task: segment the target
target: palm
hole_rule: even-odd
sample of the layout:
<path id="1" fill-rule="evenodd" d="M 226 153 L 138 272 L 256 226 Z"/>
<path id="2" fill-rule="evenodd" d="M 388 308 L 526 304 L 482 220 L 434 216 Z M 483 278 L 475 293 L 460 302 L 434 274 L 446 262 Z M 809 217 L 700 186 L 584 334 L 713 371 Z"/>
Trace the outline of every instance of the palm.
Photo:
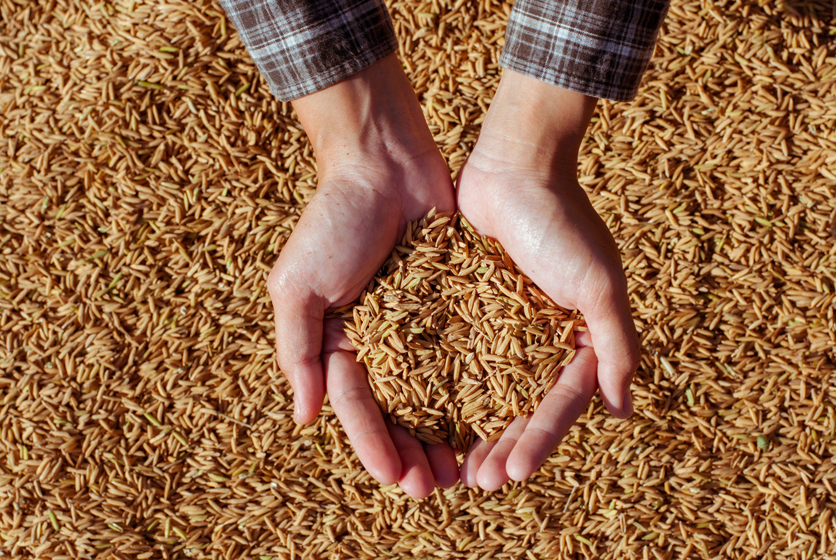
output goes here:
<path id="1" fill-rule="evenodd" d="M 576 169 L 530 169 L 485 156 L 477 148 L 461 172 L 458 193 L 459 209 L 479 232 L 498 239 L 518 265 L 560 306 L 580 310 L 585 314 L 591 333 L 577 337 L 579 351 L 572 363 L 564 369 L 558 382 L 531 418 L 517 418 L 499 441 L 489 444 L 477 442 L 462 467 L 462 480 L 472 486 L 477 484 L 487 489 L 496 489 L 510 478 L 524 480 L 546 459 L 584 409 L 598 387 L 612 413 L 621 416 L 629 413 L 622 401 L 631 373 L 638 355 L 637 344 L 626 298 L 626 286 L 617 249 L 611 235 L 592 207 L 575 178 Z"/>
<path id="2" fill-rule="evenodd" d="M 511 168 L 501 172 L 486 171 L 469 162 L 459 187 L 459 209 L 481 233 L 500 240 L 521 268 L 561 306 L 575 308 L 592 305 L 603 281 L 623 278 L 620 268 L 607 265 L 620 263 L 617 249 L 611 235 L 570 172 L 559 178 L 533 171 L 527 172 Z"/>
<path id="3" fill-rule="evenodd" d="M 388 256 L 405 230 L 407 222 L 422 217 L 433 207 L 448 211 L 454 208 L 453 190 L 446 167 L 437 151 L 412 160 L 408 166 L 392 166 L 384 162 L 342 166 L 324 171 L 316 195 L 309 205 L 276 263 L 269 281 L 276 311 L 277 339 L 279 362 L 294 387 L 297 421 L 308 422 L 314 419 L 320 410 L 326 389 L 333 407 L 363 464 L 375 478 L 386 485 L 398 481 L 405 491 L 418 498 L 427 495 L 435 485 L 450 486 L 459 477 L 452 449 L 448 445 L 424 446 L 403 429 L 385 422 L 369 388 L 365 371 L 358 362 L 338 320 L 323 320 L 327 310 L 347 304 L 356 299 Z M 396 181 L 415 188 L 391 188 Z"/>
<path id="4" fill-rule="evenodd" d="M 300 275 L 323 301 L 331 306 L 340 306 L 356 298 L 390 252 L 403 225 L 402 215 L 392 210 L 400 204 L 398 199 L 375 189 L 374 185 L 340 178 L 329 183 L 320 184 L 317 194 L 309 205 L 277 262 L 286 275 Z"/>

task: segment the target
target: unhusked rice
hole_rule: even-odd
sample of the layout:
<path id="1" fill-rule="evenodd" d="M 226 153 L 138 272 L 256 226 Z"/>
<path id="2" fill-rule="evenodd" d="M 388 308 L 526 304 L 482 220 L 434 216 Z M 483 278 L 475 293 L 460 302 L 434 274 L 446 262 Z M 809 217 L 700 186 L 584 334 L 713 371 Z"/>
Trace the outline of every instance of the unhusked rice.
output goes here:
<path id="1" fill-rule="evenodd" d="M 531 414 L 557 379 L 560 369 L 574 357 L 574 331 L 583 328 L 583 319 L 575 312 L 559 308 L 518 269 L 498 242 L 477 234 L 461 215 L 430 212 L 426 218 L 409 224 L 402 240 L 357 304 L 348 310 L 345 330 L 370 374 L 370 383 L 376 400 L 393 421 L 405 427 L 420 440 L 432 444 L 447 440 L 454 448 L 466 452 L 477 436 L 489 442 L 498 438 L 514 417 Z"/>
<path id="2" fill-rule="evenodd" d="M 382 558 L 531 559 L 828 559 L 836 546 L 836 405 L 836 40 L 833 2 L 674 0 L 635 102 L 600 103 L 580 150 L 578 177 L 620 247 L 643 354 L 633 385 L 635 413 L 629 420 L 614 420 L 596 397 L 549 460 L 529 480 L 489 493 L 457 486 L 415 503 L 394 486 L 381 487 L 363 470 L 330 407 L 308 427 L 292 423 L 292 393 L 274 363 L 273 312 L 266 289 L 267 274 L 315 189 L 317 176 L 311 147 L 289 105 L 274 100 L 217 4 L 207 0 L 114 0 L 109 2 L 0 0 L 0 553 L 13 558 L 376 559 Z M 497 63 L 511 5 L 493 0 L 390 1 L 401 57 L 436 140 L 454 173 L 470 152 L 501 73 Z"/>

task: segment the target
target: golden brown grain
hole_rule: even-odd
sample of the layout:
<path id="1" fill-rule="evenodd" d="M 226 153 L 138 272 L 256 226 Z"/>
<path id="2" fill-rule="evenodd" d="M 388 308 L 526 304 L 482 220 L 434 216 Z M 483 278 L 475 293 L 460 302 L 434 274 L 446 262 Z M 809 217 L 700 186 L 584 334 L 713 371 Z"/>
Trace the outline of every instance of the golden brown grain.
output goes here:
<path id="1" fill-rule="evenodd" d="M 393 422 L 405 427 L 420 440 L 432 444 L 447 440 L 455 449 L 466 452 L 477 436 L 486 441 L 496 441 L 514 417 L 531 414 L 557 379 L 560 368 L 574 356 L 574 331 L 585 329 L 583 319 L 575 312 L 559 308 L 516 267 L 498 242 L 477 234 L 461 215 L 432 211 L 421 221 L 409 223 L 403 239 L 358 302 L 344 311 L 345 331 L 369 372 L 372 391 L 381 408 Z"/>
<path id="2" fill-rule="evenodd" d="M 382 558 L 827 559 L 835 553 L 836 298 L 836 48 L 832 2 L 674 0 L 639 95 L 633 103 L 601 103 L 580 152 L 579 179 L 619 243 L 644 354 L 634 386 L 636 413 L 628 420 L 613 419 L 596 398 L 553 455 L 529 480 L 489 493 L 456 486 L 415 503 L 394 486 L 379 487 L 362 468 L 330 408 L 308 427 L 292 423 L 292 392 L 274 364 L 272 310 L 265 286 L 267 274 L 317 184 L 312 150 L 289 105 L 274 101 L 218 5 L 207 0 L 118 0 L 100 3 L 0 1 L 0 552 L 12 558 L 378 559 Z M 470 152 L 499 77 L 498 60 L 510 5 L 495 1 L 411 0 L 390 2 L 404 63 L 443 155 L 456 171 Z"/>

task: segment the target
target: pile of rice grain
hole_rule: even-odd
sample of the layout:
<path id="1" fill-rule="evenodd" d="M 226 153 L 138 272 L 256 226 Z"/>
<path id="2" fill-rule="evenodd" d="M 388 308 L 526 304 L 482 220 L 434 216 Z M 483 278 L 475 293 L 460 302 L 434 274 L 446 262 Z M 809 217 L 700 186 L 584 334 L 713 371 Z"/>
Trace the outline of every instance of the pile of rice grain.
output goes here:
<path id="1" fill-rule="evenodd" d="M 446 439 L 456 450 L 467 451 L 477 435 L 488 442 L 497 439 L 514 417 L 532 413 L 557 379 L 560 369 L 574 357 L 574 331 L 585 323 L 575 312 L 559 308 L 516 267 L 498 242 L 477 234 L 462 216 L 449 213 L 436 214 L 433 209 L 425 219 L 409 224 L 401 245 L 397 246 L 347 321 L 345 330 L 370 374 L 373 392 L 383 411 L 425 443 L 438 443 Z"/>
<path id="2" fill-rule="evenodd" d="M 673 0 L 640 92 L 632 103 L 600 103 L 579 152 L 579 180 L 619 244 L 643 354 L 633 385 L 635 413 L 626 421 L 611 417 L 597 396 L 548 460 L 529 479 L 490 493 L 457 485 L 416 503 L 395 486 L 380 486 L 363 468 L 330 405 L 306 427 L 294 424 L 292 390 L 275 364 L 273 307 L 266 289 L 267 275 L 318 184 L 313 151 L 290 106 L 273 98 L 216 0 L 114 0 L 102 3 L 0 0 L 0 553 L 10 558 L 75 558 L 325 560 L 400 558 L 614 560 L 664 559 L 804 560 L 832 558 L 836 547 L 836 140 L 836 20 L 830 0 L 735 3 L 727 0 Z M 400 45 L 400 56 L 450 170 L 458 170 L 472 148 L 500 77 L 499 59 L 511 5 L 501 0 L 387 0 Z"/>

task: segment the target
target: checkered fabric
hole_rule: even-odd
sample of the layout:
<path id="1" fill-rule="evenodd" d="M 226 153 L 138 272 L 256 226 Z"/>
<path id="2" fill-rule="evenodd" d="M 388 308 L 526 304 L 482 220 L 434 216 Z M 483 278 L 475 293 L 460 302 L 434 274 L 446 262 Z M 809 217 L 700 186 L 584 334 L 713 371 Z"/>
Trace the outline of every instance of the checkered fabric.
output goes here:
<path id="1" fill-rule="evenodd" d="M 643 74 L 653 53 L 657 34 L 668 8 L 667 0 L 516 0 L 509 19 L 504 49 L 499 61 L 501 66 L 567 89 L 594 97 L 627 102 L 635 97 Z"/>
<path id="2" fill-rule="evenodd" d="M 389 14 L 382 0 L 219 0 L 274 95 L 281 101 L 289 101 L 323 89 L 357 72 L 398 49 L 397 41 Z"/>
<path id="3" fill-rule="evenodd" d="M 633 99 L 653 51 L 658 30 L 667 11 L 669 0 L 516 0 L 510 16 L 505 47 L 499 62 L 502 66 L 573 91 L 596 97 L 620 101 Z M 273 93 L 282 101 L 288 101 L 323 89 L 353 74 L 397 50 L 397 40 L 383 0 L 219 0 Z"/>

